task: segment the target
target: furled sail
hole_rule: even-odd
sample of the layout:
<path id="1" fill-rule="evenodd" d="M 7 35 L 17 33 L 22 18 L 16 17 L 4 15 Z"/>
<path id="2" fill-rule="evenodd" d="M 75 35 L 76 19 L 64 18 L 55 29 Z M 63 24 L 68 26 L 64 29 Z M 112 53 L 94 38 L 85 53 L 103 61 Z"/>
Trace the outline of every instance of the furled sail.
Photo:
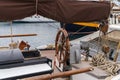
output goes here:
<path id="1" fill-rule="evenodd" d="M 36 10 L 35 9 L 35 3 L 36 5 L 35 0 L 0 0 L 0 21 L 9 21 L 13 20 L 20 19 L 33 15 L 34 15 Z"/>
<path id="2" fill-rule="evenodd" d="M 0 0 L 0 20 L 3 21 L 8 21 L 12 20 L 19 19 L 30 16 L 36 14 L 41 15 L 45 17 L 53 19 L 60 22 L 71 23 L 75 22 L 79 22 L 83 21 L 86 22 L 91 21 L 95 21 L 106 20 L 108 17 L 110 13 L 110 3 L 108 2 L 100 1 L 102 2 L 96 1 L 84 1 L 68 0 Z"/>

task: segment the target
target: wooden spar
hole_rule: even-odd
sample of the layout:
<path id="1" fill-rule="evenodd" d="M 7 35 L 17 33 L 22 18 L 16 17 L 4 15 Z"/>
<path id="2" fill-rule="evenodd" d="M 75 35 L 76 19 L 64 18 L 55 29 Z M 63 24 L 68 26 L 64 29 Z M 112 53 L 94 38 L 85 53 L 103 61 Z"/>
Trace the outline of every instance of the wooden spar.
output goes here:
<path id="1" fill-rule="evenodd" d="M 91 27 L 95 27 L 98 28 L 100 24 L 99 23 L 91 22 L 77 22 L 73 23 L 73 24 L 85 26 Z"/>
<path id="2" fill-rule="evenodd" d="M 85 68 L 74 70 L 63 72 L 50 74 L 39 76 L 27 78 L 21 79 L 24 80 L 49 80 L 55 78 L 63 77 L 68 76 L 75 74 L 82 73 L 90 71 L 94 70 L 93 69 L 92 67 L 87 67 L 89 68 Z"/>
<path id="3" fill-rule="evenodd" d="M 36 36 L 38 34 L 13 34 L 11 35 L 0 35 L 0 38 L 4 38 L 13 37 L 19 37 L 32 36 Z"/>
<path id="4" fill-rule="evenodd" d="M 114 62 L 116 62 L 119 54 L 120 44 L 120 43 L 119 41 L 116 52 L 114 56 Z"/>

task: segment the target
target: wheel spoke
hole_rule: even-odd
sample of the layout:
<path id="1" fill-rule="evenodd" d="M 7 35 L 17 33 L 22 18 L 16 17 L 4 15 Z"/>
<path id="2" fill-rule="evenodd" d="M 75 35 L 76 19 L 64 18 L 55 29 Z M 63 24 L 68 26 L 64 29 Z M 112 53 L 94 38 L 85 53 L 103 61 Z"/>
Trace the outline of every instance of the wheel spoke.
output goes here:
<path id="1" fill-rule="evenodd" d="M 63 65 L 66 64 L 66 60 L 67 60 L 66 58 L 68 58 L 69 56 L 67 55 L 68 54 L 68 51 L 67 50 L 69 50 L 69 38 L 68 38 L 68 35 L 67 32 L 64 29 L 62 29 L 58 33 L 56 37 L 56 41 L 55 42 L 56 44 L 55 44 L 55 47 L 56 47 L 56 56 L 57 56 L 57 60 L 59 61 L 59 68 L 61 66 L 62 63 Z M 68 57 L 67 56 L 68 56 Z"/>

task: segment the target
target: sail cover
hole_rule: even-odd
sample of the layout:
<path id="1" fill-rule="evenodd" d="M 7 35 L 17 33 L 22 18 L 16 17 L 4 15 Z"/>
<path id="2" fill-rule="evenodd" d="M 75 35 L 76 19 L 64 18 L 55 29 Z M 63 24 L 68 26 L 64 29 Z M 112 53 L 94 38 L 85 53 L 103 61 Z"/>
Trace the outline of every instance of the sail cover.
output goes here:
<path id="1" fill-rule="evenodd" d="M 94 1 L 84 1 L 68 0 L 0 0 L 0 20 L 3 21 L 9 21 L 23 18 L 34 15 L 35 14 L 41 15 L 45 17 L 53 19 L 60 22 L 69 23 L 78 22 L 85 21 L 83 22 L 95 21 L 106 20 L 108 17 L 110 13 L 110 3 L 108 2 L 100 1 L 102 2 Z"/>
<path id="2" fill-rule="evenodd" d="M 0 21 L 11 21 L 12 20 L 21 19 L 35 14 L 35 0 L 0 0 Z"/>

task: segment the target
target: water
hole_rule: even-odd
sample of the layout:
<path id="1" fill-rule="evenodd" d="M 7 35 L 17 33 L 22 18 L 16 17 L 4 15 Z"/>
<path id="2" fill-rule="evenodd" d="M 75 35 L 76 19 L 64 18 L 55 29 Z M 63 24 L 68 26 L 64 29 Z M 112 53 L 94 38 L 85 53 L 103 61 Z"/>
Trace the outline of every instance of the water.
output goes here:
<path id="1" fill-rule="evenodd" d="M 23 40 L 28 42 L 31 46 L 33 48 L 43 45 L 50 44 L 54 44 L 56 35 L 58 30 L 59 27 L 60 29 L 60 24 L 58 22 L 52 23 L 12 23 L 12 25 L 9 24 L 11 23 L 7 22 L 0 22 L 0 35 L 6 35 L 11 34 L 10 26 L 13 26 L 12 27 L 12 33 L 15 34 L 32 34 L 34 33 L 38 35 L 36 36 L 20 37 L 13 37 L 13 39 L 16 43 L 18 40 Z M 11 43 L 11 39 L 10 37 L 8 38 L 0 38 L 0 46 L 9 46 L 10 41 Z"/>

